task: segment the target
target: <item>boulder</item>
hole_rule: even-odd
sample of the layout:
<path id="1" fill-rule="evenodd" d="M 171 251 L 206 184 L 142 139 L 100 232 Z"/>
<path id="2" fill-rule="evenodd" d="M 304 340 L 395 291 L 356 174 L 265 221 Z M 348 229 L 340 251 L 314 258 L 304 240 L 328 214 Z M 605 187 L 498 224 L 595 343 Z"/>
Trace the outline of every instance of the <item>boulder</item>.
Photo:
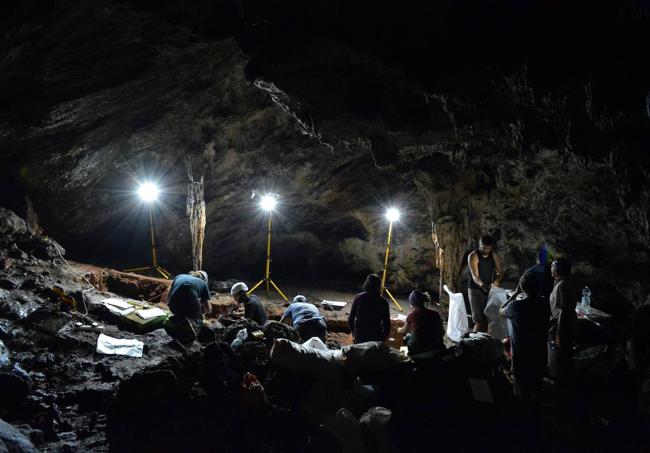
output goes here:
<path id="1" fill-rule="evenodd" d="M 270 321 L 266 323 L 263 329 L 267 343 L 267 345 L 273 345 L 274 340 L 282 338 L 295 342 L 301 342 L 300 336 L 296 330 L 292 327 L 281 323 L 277 321 Z"/>
<path id="2" fill-rule="evenodd" d="M 38 453 L 39 451 L 25 435 L 21 433 L 18 429 L 1 419 L 0 420 L 0 452 Z"/>
<path id="3" fill-rule="evenodd" d="M 12 235 L 18 233 L 26 233 L 28 229 L 25 221 L 12 211 L 5 208 L 0 207 L 0 235 Z"/>
<path id="4" fill-rule="evenodd" d="M 0 407 L 8 408 L 12 408 L 21 403 L 33 389 L 33 381 L 27 372 L 22 369 L 19 365 L 15 364 L 10 371 L 0 371 Z"/>

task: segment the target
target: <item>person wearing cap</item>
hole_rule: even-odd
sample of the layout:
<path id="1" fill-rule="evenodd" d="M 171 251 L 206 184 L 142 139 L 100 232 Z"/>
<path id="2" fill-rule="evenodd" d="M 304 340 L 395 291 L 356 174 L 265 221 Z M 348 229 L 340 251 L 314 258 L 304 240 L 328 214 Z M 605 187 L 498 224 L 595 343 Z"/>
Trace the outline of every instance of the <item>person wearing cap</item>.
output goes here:
<path id="1" fill-rule="evenodd" d="M 244 314 L 245 318 L 255 321 L 259 326 L 263 326 L 267 320 L 267 316 L 259 299 L 254 295 L 248 295 L 248 286 L 242 282 L 238 282 L 232 286 L 230 293 L 233 298 L 236 302 L 244 305 Z"/>
<path id="2" fill-rule="evenodd" d="M 199 270 L 176 276 L 172 282 L 166 301 L 173 315 L 162 325 L 168 334 L 182 342 L 190 342 L 194 341 L 203 323 L 203 313 L 209 310 L 209 302 L 208 276 L 205 271 Z"/>
<path id="3" fill-rule="evenodd" d="M 397 330 L 401 334 L 406 334 L 406 340 L 410 356 L 416 356 L 429 357 L 434 355 L 439 352 L 444 351 L 445 347 L 443 342 L 444 332 L 442 320 L 438 312 L 433 310 L 428 309 L 425 305 L 429 298 L 423 291 L 415 290 L 409 294 L 409 302 L 412 310 L 406 318 L 405 324 Z"/>
<path id="4" fill-rule="evenodd" d="M 316 306 L 308 302 L 307 298 L 301 294 L 294 297 L 292 303 L 288 306 L 283 315 L 280 322 L 291 325 L 297 330 L 301 337 L 302 341 L 307 341 L 313 337 L 317 337 L 324 342 L 326 341 L 327 327 L 323 317 Z"/>
<path id="5" fill-rule="evenodd" d="M 389 336 L 391 325 L 390 326 L 389 304 L 387 300 L 381 296 L 381 278 L 376 274 L 369 274 L 363 285 L 364 292 L 357 295 L 353 301 L 348 320 L 348 324 L 353 336 L 354 343 L 359 343 L 373 341 L 385 341 Z"/>

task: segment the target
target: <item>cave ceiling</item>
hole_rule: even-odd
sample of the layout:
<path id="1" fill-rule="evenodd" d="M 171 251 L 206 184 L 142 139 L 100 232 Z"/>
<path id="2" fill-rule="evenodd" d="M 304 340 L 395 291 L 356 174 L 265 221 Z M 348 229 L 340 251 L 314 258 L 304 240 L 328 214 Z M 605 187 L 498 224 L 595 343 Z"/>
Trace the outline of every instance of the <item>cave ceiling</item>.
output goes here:
<path id="1" fill-rule="evenodd" d="M 146 259 L 146 213 L 133 197 L 133 188 L 142 178 L 157 179 L 165 191 L 156 218 L 161 260 L 175 273 L 191 266 L 189 226 L 185 212 L 187 175 L 184 159 L 189 158 L 195 178 L 204 176 L 207 213 L 205 268 L 216 276 L 250 278 L 261 271 L 265 224 L 256 207 L 258 195 L 270 190 L 281 195 L 276 225 L 274 267 L 287 278 L 339 278 L 359 275 L 380 268 L 387 227 L 381 216 L 388 204 L 400 205 L 406 214 L 396 229 L 391 283 L 405 289 L 413 285 L 436 289 L 439 282 L 457 282 L 463 255 L 483 233 L 497 235 L 511 278 L 534 261 L 535 251 L 545 241 L 557 255 L 571 256 L 577 272 L 613 300 L 639 304 L 648 298 L 649 262 L 650 62 L 638 48 L 649 41 L 648 2 L 493 2 L 471 1 L 393 2 L 297 1 L 77 1 L 19 1 L 0 6 L 0 157 L 3 205 L 24 213 L 30 203 L 46 231 L 62 243 L 72 258 L 119 266 Z"/>

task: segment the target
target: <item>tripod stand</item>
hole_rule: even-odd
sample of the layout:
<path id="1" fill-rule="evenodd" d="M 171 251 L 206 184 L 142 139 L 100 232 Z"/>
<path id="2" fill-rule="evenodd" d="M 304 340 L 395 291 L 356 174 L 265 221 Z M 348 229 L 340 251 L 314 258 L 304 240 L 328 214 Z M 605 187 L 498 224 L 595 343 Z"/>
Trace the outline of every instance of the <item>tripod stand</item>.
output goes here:
<path id="1" fill-rule="evenodd" d="M 385 286 L 385 284 L 387 273 L 387 267 L 390 247 L 392 234 L 392 230 L 393 222 L 389 221 L 389 227 L 388 236 L 385 255 L 384 264 L 381 282 L 381 296 L 385 291 L 393 303 L 395 304 L 399 311 L 403 311 L 403 309 L 390 292 Z"/>
<path id="2" fill-rule="evenodd" d="M 247 294 L 252 294 L 262 283 L 266 283 L 267 298 L 269 295 L 271 285 L 276 290 L 285 301 L 288 301 L 288 299 L 280 289 L 270 277 L 271 253 L 271 245 L 272 223 L 272 214 L 269 210 L 268 228 L 267 239 L 267 251 L 265 272 L 265 276 L 250 289 Z"/>
<path id="3" fill-rule="evenodd" d="M 150 203 L 149 208 L 149 216 L 150 230 L 151 244 L 152 262 L 151 266 L 142 267 L 126 269 L 123 271 L 128 272 L 142 272 L 151 271 L 160 275 L 165 279 L 169 279 L 171 275 L 167 270 L 158 265 L 157 258 L 155 236 L 154 222 L 153 215 L 153 208 Z"/>

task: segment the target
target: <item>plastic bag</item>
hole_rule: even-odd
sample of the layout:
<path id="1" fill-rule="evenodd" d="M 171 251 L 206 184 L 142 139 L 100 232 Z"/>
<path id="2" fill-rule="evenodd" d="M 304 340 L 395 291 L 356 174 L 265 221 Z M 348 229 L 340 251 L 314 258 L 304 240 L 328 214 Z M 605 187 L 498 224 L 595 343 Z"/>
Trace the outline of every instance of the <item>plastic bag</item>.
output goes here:
<path id="1" fill-rule="evenodd" d="M 378 453 L 396 453 L 399 451 L 389 438 L 388 434 L 390 421 L 393 413 L 388 409 L 379 406 L 375 406 L 362 415 L 359 420 L 362 430 L 373 436 L 375 451 Z"/>
<path id="2" fill-rule="evenodd" d="M 333 435 L 337 440 L 343 453 L 367 453 L 368 450 L 362 438 L 359 421 L 356 418 L 348 409 L 342 408 L 333 416 L 324 423 L 321 427 L 324 431 Z"/>
<path id="3" fill-rule="evenodd" d="M 469 331 L 469 327 L 468 322 L 464 299 L 462 293 L 452 293 L 446 284 L 443 287 L 448 294 L 450 299 L 449 308 L 449 315 L 446 333 L 449 339 L 458 343 L 465 333 Z"/>
<path id="4" fill-rule="evenodd" d="M 247 372 L 244 376 L 240 385 L 240 400 L 243 406 L 249 409 L 262 409 L 268 402 L 265 392 L 263 387 L 255 375 Z"/>
<path id="5" fill-rule="evenodd" d="M 344 358 L 344 368 L 346 373 L 355 374 L 362 372 L 378 372 L 385 371 L 409 360 L 408 357 L 404 356 L 400 351 L 392 348 L 387 343 L 374 341 L 350 345 L 346 346 L 341 350 Z"/>
<path id="6" fill-rule="evenodd" d="M 243 328 L 238 331 L 236 338 L 232 341 L 231 346 L 231 348 L 235 351 L 239 349 L 247 338 L 248 337 L 248 333 L 246 328 Z"/>
<path id="7" fill-rule="evenodd" d="M 270 353 L 271 361 L 275 366 L 295 372 L 310 374 L 318 378 L 335 381 L 339 381 L 343 378 L 342 353 L 340 350 L 324 350 L 300 344 L 284 339 L 276 339 Z"/>
<path id="8" fill-rule="evenodd" d="M 499 314 L 499 310 L 507 299 L 506 289 L 492 286 L 489 292 L 484 313 L 488 320 L 488 331 L 496 339 L 501 340 L 509 336 L 507 318 L 501 317 Z"/>

